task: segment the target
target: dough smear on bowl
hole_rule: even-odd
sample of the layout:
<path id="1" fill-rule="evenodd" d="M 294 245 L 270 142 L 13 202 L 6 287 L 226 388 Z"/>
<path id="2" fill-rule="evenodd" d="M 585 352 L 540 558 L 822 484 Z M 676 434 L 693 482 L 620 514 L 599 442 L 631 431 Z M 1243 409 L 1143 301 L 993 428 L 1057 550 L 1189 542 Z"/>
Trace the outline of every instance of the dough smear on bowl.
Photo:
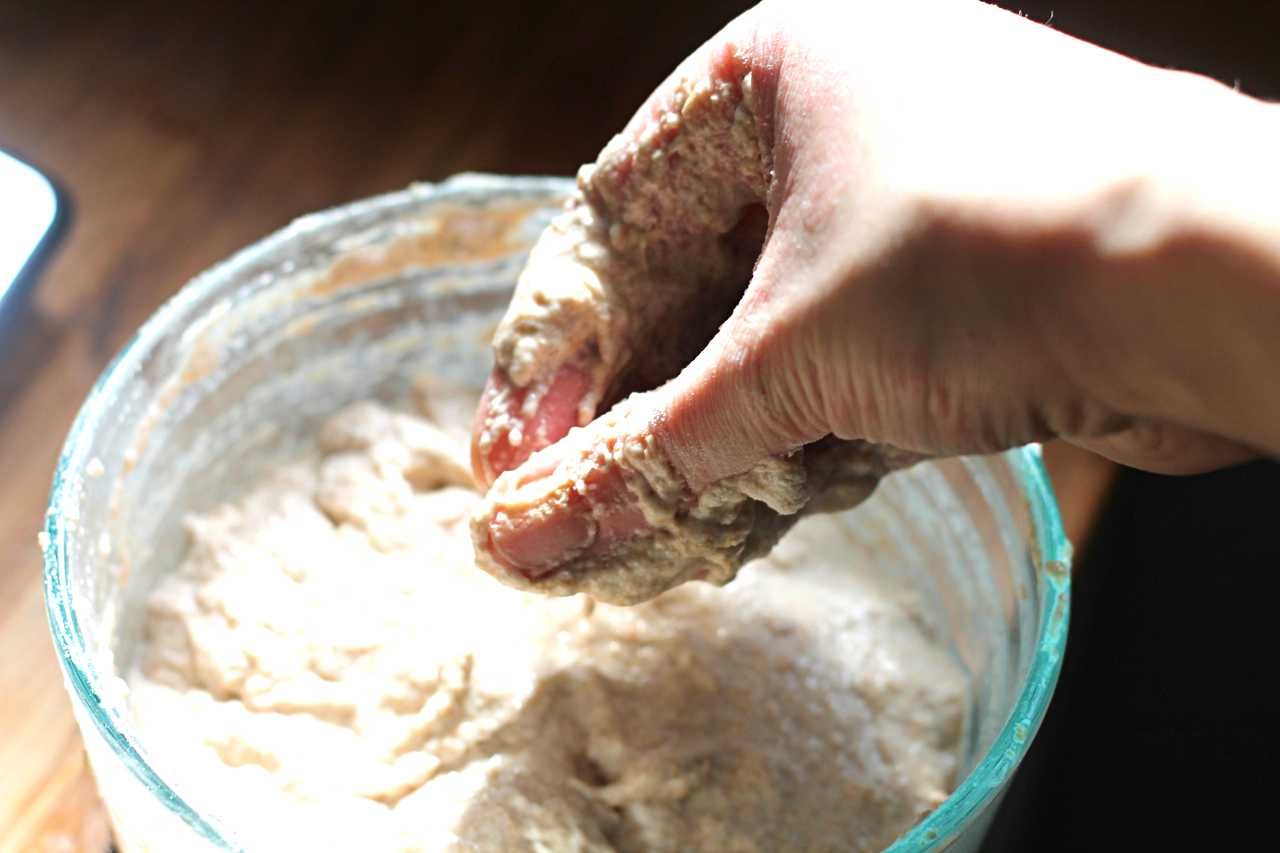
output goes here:
<path id="1" fill-rule="evenodd" d="M 912 592 L 849 560 L 852 549 L 838 519 L 811 517 L 727 588 L 691 582 L 635 607 L 616 607 L 585 596 L 551 597 L 508 589 L 474 567 L 468 521 L 483 499 L 469 486 L 463 441 L 423 417 L 365 402 L 343 409 L 323 428 L 315 455 L 275 470 L 239 499 L 190 520 L 188 557 L 150 594 L 145 648 L 128 680 L 133 726 L 149 760 L 186 800 L 238 834 L 247 851 L 447 851 L 451 853 L 805 853 L 880 850 L 951 791 L 969 691 L 962 669 L 923 629 Z"/>

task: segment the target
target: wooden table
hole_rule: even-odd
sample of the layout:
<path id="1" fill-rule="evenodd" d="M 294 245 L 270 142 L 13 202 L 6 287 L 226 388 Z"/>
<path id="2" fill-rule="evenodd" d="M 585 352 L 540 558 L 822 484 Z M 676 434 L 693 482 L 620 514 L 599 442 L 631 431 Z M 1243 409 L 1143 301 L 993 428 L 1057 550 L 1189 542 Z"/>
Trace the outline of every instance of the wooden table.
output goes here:
<path id="1" fill-rule="evenodd" d="M 465 170 L 566 175 L 592 156 L 671 66 L 747 4 L 733 0 L 641 4 L 570 2 L 289 2 L 194 3 L 136 0 L 113 5 L 12 0 L 0 6 L 0 146 L 46 169 L 72 203 L 69 225 L 10 335 L 0 342 L 0 853 L 101 853 L 109 843 L 107 826 L 90 777 L 47 630 L 36 539 L 58 450 L 79 404 L 110 357 L 154 309 L 198 271 L 308 211 Z M 1049 454 L 1068 523 L 1077 537 L 1088 527 L 1111 471 L 1105 463 L 1066 447 Z"/>

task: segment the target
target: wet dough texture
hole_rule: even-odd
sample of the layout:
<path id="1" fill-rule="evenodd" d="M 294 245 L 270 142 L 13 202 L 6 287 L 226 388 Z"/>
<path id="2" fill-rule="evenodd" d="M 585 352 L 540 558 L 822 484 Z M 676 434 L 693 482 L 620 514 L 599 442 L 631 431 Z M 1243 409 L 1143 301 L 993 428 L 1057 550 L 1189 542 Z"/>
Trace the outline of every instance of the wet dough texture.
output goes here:
<path id="1" fill-rule="evenodd" d="M 921 631 L 911 595 L 848 563 L 852 550 L 837 520 L 812 518 L 729 588 L 690 583 L 636 607 L 615 607 L 584 596 L 553 598 L 510 590 L 475 570 L 467 527 L 481 499 L 466 485 L 462 443 L 424 419 L 363 402 L 338 413 L 322 431 L 320 454 L 276 471 L 243 498 L 191 520 L 188 558 L 151 594 L 145 653 L 128 679 L 135 729 L 155 766 L 178 790 L 240 833 L 248 851 L 448 851 L 452 853 L 805 853 L 879 850 L 945 796 L 951 784 L 968 688 L 956 664 Z"/>

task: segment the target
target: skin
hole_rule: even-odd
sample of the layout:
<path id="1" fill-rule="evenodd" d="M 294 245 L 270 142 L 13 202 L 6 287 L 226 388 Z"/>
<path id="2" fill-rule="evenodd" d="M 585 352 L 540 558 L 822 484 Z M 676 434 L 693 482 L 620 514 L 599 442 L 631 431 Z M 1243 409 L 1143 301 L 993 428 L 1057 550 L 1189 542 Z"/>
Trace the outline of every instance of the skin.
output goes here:
<path id="1" fill-rule="evenodd" d="M 764 160 L 773 167 L 760 194 L 768 229 L 748 285 L 727 322 L 679 374 L 646 397 L 648 430 L 693 492 L 827 435 L 880 442 L 928 455 L 985 453 L 1059 437 L 1127 465 L 1165 473 L 1197 473 L 1280 452 L 1280 131 L 1280 106 L 1262 103 L 1200 76 L 1149 67 L 984 4 L 960 0 L 889 3 L 790 1 L 760 5 L 736 20 L 681 65 L 602 154 L 597 166 L 629 175 L 633 144 L 663 113 L 684 81 L 750 81 Z M 555 469 L 586 384 L 571 359 L 545 366 L 549 393 L 528 417 L 526 445 L 473 450 L 477 477 L 487 485 L 508 468 L 533 485 Z M 624 485 L 596 481 L 580 507 L 491 533 L 492 552 L 536 574 L 553 570 L 593 504 L 621 520 L 596 547 L 645 532 Z M 497 367 L 488 392 L 513 388 L 509 375 Z M 492 413 L 481 405 L 477 435 Z"/>

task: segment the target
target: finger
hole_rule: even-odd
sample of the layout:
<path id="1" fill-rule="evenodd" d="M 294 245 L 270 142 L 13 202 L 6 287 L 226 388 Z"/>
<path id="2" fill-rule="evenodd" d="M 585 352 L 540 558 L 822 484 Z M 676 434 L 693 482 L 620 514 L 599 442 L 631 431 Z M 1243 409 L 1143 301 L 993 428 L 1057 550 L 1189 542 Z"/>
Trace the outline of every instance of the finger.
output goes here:
<path id="1" fill-rule="evenodd" d="M 561 438 L 571 425 L 584 425 L 626 393 L 652 388 L 673 377 L 710 339 L 740 297 L 762 243 L 768 219 L 764 207 L 772 168 L 757 116 L 760 98 L 751 39 L 733 36 L 747 31 L 739 22 L 681 65 L 594 163 L 580 170 L 576 191 L 535 247 L 494 341 L 495 369 L 478 416 L 473 443 L 477 477 L 486 485 L 537 450 Z M 580 371 L 585 381 L 565 382 L 564 370 Z"/>
<path id="2" fill-rule="evenodd" d="M 766 465 L 693 494 L 653 441 L 653 395 L 637 394 L 519 468 L 500 476 L 471 523 L 478 565 L 512 587 L 552 594 L 590 593 L 595 599 L 630 605 L 648 599 L 677 584 L 699 577 L 722 585 L 733 577 L 740 564 L 771 549 L 804 501 L 804 470 L 797 456 L 767 461 Z"/>
<path id="3" fill-rule="evenodd" d="M 882 476 L 923 457 L 862 441 L 843 441 L 828 437 L 803 449 L 777 452 L 696 489 L 663 448 L 661 425 L 670 419 L 661 407 L 668 399 L 660 392 L 632 396 L 606 415 L 498 478 L 472 524 L 478 565 L 512 587 L 549 594 L 586 593 L 610 603 L 634 604 L 694 578 L 726 584 L 747 561 L 767 553 L 804 511 L 829 511 L 853 506 L 869 496 Z"/>
<path id="4" fill-rule="evenodd" d="M 1120 431 L 1097 438 L 1066 438 L 1070 442 L 1121 464 L 1156 473 L 1180 475 L 1208 472 L 1250 461 L 1262 455 L 1255 449 L 1202 431 L 1163 422 L 1143 419 Z"/>
<path id="5" fill-rule="evenodd" d="M 505 569 L 534 582 L 574 560 L 599 554 L 641 535 L 646 523 L 636 497 L 627 490 L 625 477 L 618 468 L 589 469 L 563 480 L 556 480 L 556 465 L 535 474 L 521 471 L 519 484 L 500 506 L 487 526 L 488 547 Z M 558 494 L 558 486 L 569 481 L 577 487 Z"/>
<path id="6" fill-rule="evenodd" d="M 502 472 L 521 466 L 534 452 L 554 443 L 579 424 L 579 404 L 590 390 L 590 378 L 586 372 L 572 364 L 561 365 L 543 389 L 515 386 L 503 371 L 495 370 L 486 387 L 477 412 L 471 461 L 475 479 L 482 489 L 487 489 Z"/>
<path id="7" fill-rule="evenodd" d="M 617 556 L 627 544 L 651 534 L 652 526 L 642 510 L 639 491 L 630 488 L 635 476 L 634 466 L 624 464 L 642 433 L 644 420 L 643 412 L 642 394 L 584 428 L 575 430 L 561 442 L 534 455 L 521 467 L 501 475 L 490 490 L 481 511 L 473 519 L 472 529 L 478 565 L 510 586 L 552 594 L 568 594 L 585 591 L 602 600 L 625 604 L 653 596 L 620 589 L 596 564 Z"/>

